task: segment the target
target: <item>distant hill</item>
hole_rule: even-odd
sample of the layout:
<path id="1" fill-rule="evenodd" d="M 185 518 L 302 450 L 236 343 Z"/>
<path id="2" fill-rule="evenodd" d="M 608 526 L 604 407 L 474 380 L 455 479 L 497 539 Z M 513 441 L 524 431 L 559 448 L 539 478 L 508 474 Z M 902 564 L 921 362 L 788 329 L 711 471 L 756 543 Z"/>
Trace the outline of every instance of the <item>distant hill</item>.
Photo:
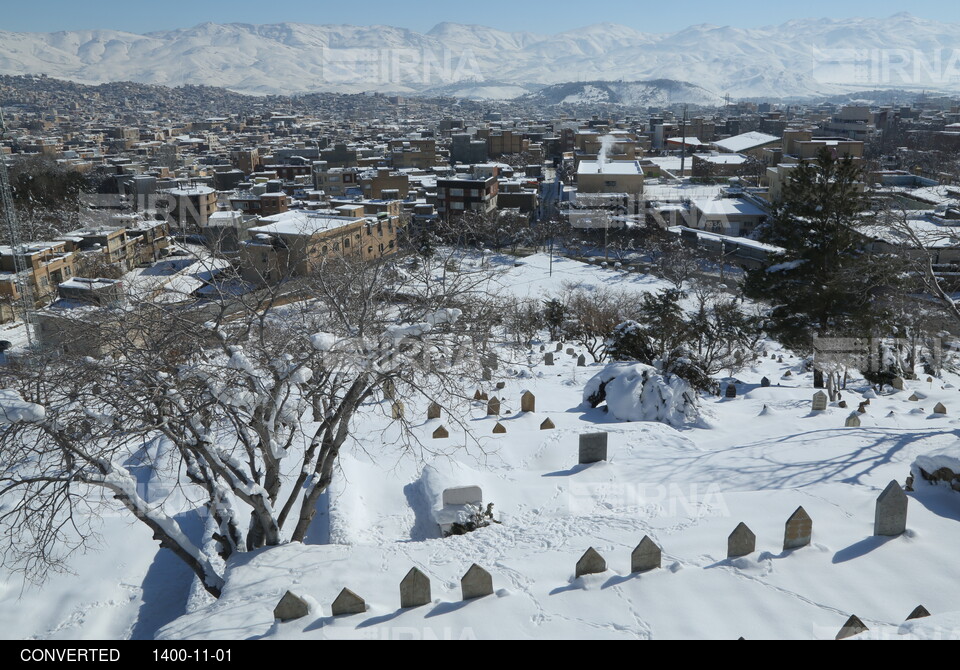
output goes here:
<path id="1" fill-rule="evenodd" d="M 40 74 L 87 83 L 127 80 L 161 85 L 205 84 L 253 94 L 290 94 L 319 91 L 354 93 L 373 90 L 406 95 L 440 88 L 479 98 L 523 95 L 535 84 L 548 85 L 571 81 L 628 82 L 675 81 L 701 87 L 716 96 L 781 98 L 894 88 L 915 91 L 960 91 L 960 81 L 952 55 L 960 41 L 960 25 L 919 19 L 904 13 L 887 18 L 808 19 L 755 29 L 699 24 L 671 34 L 644 33 L 608 22 L 554 35 L 503 31 L 481 26 L 441 23 L 425 34 L 390 26 L 202 24 L 196 27 L 141 35 L 107 30 L 42 33 L 0 32 L 0 74 Z M 583 95 L 608 95 L 602 86 L 596 91 L 584 89 Z"/>

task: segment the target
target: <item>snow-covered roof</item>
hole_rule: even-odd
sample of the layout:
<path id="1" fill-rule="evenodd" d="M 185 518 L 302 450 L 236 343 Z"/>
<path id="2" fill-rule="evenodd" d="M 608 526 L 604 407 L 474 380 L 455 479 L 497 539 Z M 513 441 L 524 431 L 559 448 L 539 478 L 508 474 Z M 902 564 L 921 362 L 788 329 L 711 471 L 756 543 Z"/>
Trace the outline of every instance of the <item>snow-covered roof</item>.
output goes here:
<path id="1" fill-rule="evenodd" d="M 693 203 L 705 216 L 714 216 L 718 215 L 727 216 L 731 215 L 746 216 L 765 216 L 766 212 L 756 205 L 748 201 L 735 198 L 715 198 L 711 199 L 694 199 Z"/>
<path id="2" fill-rule="evenodd" d="M 726 151 L 736 153 L 745 151 L 780 141 L 780 137 L 753 131 L 714 142 L 714 145 Z"/>
<path id="3" fill-rule="evenodd" d="M 642 168 L 637 161 L 581 161 L 578 168 L 578 174 L 589 175 L 601 174 L 620 175 L 635 175 L 643 173 Z"/>
<path id="4" fill-rule="evenodd" d="M 248 231 L 252 236 L 260 234 L 295 235 L 313 235 L 348 226 L 364 220 L 363 217 L 355 217 L 333 216 L 322 212 L 301 210 L 288 212 L 263 219 L 264 225 L 252 228 Z"/>

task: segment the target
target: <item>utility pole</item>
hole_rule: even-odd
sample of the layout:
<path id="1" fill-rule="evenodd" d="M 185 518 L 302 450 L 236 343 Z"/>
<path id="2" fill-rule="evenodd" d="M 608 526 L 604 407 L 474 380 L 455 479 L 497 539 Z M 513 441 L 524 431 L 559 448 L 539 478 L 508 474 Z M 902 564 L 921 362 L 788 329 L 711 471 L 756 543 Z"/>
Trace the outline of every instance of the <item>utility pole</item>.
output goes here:
<path id="1" fill-rule="evenodd" d="M 681 130 L 681 166 L 680 177 L 683 178 L 685 171 L 686 130 L 687 114 L 687 106 L 684 104 L 683 116 Z"/>
<path id="2" fill-rule="evenodd" d="M 32 268 L 27 261 L 26 250 L 21 240 L 19 224 L 17 220 L 13 202 L 13 196 L 6 161 L 0 149 L 0 215 L 3 224 L 7 227 L 12 255 L 14 260 L 15 281 L 20 297 L 28 349 L 33 349 L 32 319 L 34 307 L 33 294 L 29 272 Z M 6 128 L 2 107 L 0 107 L 0 142 L 5 138 Z"/>

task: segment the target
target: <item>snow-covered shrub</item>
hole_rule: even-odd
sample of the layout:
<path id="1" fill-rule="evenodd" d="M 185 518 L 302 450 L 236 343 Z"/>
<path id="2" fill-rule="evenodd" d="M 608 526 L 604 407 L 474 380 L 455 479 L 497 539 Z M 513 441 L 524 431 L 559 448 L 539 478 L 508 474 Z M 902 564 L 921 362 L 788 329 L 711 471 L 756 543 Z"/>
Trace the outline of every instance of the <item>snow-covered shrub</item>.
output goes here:
<path id="1" fill-rule="evenodd" d="M 620 362 L 610 364 L 588 382 L 583 393 L 584 402 L 595 408 L 605 402 L 610 414 L 620 421 L 653 421 L 665 423 L 677 427 L 697 423 L 700 418 L 697 402 L 697 395 L 691 385 L 677 375 L 663 375 L 654 367 L 639 363 Z"/>
<path id="2" fill-rule="evenodd" d="M 466 505 L 468 511 L 463 513 L 461 519 L 453 523 L 449 531 L 444 536 L 463 535 L 481 528 L 490 526 L 492 524 L 500 524 L 501 522 L 495 519 L 493 515 L 493 503 L 489 503 L 485 509 L 480 506 Z"/>

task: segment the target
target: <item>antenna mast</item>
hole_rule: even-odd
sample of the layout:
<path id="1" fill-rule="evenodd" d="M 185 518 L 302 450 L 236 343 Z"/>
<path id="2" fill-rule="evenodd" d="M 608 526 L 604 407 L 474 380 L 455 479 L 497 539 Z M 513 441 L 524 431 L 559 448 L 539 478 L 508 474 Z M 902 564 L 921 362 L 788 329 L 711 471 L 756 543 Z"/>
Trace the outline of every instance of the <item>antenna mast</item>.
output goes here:
<path id="1" fill-rule="evenodd" d="M 19 224 L 14 207 L 12 189 L 4 155 L 0 148 L 0 217 L 8 232 L 11 250 L 14 261 L 15 281 L 19 294 L 23 312 L 22 316 L 27 339 L 28 349 L 32 349 L 33 342 L 32 319 L 34 307 L 33 294 L 29 272 L 32 268 L 28 264 L 24 246 L 21 240 Z M 6 127 L 2 107 L 0 105 L 0 141 L 4 140 L 6 133 Z"/>

